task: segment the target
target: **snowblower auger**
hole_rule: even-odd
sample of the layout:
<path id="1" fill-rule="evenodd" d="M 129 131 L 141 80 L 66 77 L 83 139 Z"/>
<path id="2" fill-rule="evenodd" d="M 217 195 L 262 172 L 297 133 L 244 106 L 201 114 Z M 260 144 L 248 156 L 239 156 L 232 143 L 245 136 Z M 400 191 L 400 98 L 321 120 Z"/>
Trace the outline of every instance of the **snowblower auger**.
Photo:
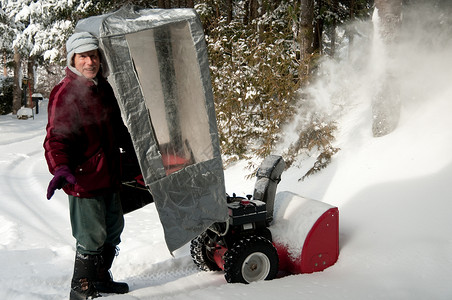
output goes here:
<path id="1" fill-rule="evenodd" d="M 254 281 L 274 279 L 278 273 L 279 265 L 278 253 L 272 242 L 272 236 L 268 226 L 272 219 L 273 207 L 277 185 L 285 165 L 284 160 L 279 156 L 272 155 L 267 157 L 261 165 L 257 173 L 257 180 L 255 186 L 254 194 L 246 197 L 227 196 L 229 219 L 223 223 L 215 223 L 191 242 L 191 255 L 195 264 L 202 270 L 209 271 L 224 270 L 226 280 L 231 283 L 239 282 L 244 283 L 249 283 Z"/>

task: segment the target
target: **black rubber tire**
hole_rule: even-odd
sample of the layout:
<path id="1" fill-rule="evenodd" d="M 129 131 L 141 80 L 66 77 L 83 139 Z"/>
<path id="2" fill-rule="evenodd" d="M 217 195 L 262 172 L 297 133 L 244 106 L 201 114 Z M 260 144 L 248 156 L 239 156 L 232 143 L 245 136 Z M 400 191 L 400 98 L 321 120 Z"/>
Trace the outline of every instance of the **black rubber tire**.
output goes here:
<path id="1" fill-rule="evenodd" d="M 213 258 L 214 253 L 208 250 L 207 243 L 209 242 L 209 238 L 205 232 L 204 232 L 191 241 L 190 248 L 190 253 L 194 263 L 200 270 L 205 271 L 217 271 L 221 270 L 219 266 L 216 263 Z"/>
<path id="2" fill-rule="evenodd" d="M 271 242 L 266 238 L 259 236 L 250 236 L 236 242 L 225 254 L 225 258 L 224 271 L 227 282 L 232 283 L 248 283 L 261 280 L 269 280 L 273 279 L 277 276 L 279 265 L 279 259 L 277 251 Z"/>

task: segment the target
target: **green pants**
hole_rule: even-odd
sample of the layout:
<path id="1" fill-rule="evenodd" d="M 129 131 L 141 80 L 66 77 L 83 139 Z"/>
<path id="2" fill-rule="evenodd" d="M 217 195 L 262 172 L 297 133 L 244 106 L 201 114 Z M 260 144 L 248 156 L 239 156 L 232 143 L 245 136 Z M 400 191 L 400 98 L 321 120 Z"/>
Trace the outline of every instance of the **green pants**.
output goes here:
<path id="1" fill-rule="evenodd" d="M 120 236 L 124 227 L 124 217 L 118 192 L 92 198 L 81 198 L 73 196 L 69 196 L 69 204 L 72 233 L 77 243 L 77 251 L 83 254 L 100 254 L 105 244 L 116 246 L 120 243 Z"/>

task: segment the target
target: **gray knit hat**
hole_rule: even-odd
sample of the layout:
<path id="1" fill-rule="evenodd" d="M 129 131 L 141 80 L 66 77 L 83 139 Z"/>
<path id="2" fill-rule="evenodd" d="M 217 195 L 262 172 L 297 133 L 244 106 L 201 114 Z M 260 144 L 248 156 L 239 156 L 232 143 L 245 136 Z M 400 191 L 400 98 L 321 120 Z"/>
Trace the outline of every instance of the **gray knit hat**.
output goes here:
<path id="1" fill-rule="evenodd" d="M 67 57 L 67 65 L 71 67 L 71 62 L 73 55 L 77 53 L 81 53 L 89 51 L 99 49 L 99 44 L 98 39 L 89 33 L 87 32 L 77 32 L 68 38 L 66 43 Z"/>

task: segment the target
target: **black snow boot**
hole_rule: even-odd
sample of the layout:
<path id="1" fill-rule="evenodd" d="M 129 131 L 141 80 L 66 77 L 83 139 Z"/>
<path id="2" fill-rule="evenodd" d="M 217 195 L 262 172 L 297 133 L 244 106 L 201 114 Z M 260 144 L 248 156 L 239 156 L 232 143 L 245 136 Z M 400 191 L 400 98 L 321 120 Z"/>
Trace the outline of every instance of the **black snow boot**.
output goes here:
<path id="1" fill-rule="evenodd" d="M 74 272 L 71 284 L 70 300 L 81 300 L 92 299 L 97 298 L 101 296 L 93 284 L 96 277 L 96 271 L 98 263 L 100 259 L 99 255 L 85 255 L 77 252 L 76 254 L 74 266 Z"/>
<path id="2" fill-rule="evenodd" d="M 112 245 L 105 245 L 103 250 L 101 254 L 101 259 L 96 269 L 97 277 L 96 281 L 94 283 L 95 288 L 100 292 L 105 293 L 123 294 L 129 292 L 129 287 L 127 283 L 121 282 L 114 282 L 110 269 L 112 265 L 114 258 L 117 254 L 117 248 Z"/>

